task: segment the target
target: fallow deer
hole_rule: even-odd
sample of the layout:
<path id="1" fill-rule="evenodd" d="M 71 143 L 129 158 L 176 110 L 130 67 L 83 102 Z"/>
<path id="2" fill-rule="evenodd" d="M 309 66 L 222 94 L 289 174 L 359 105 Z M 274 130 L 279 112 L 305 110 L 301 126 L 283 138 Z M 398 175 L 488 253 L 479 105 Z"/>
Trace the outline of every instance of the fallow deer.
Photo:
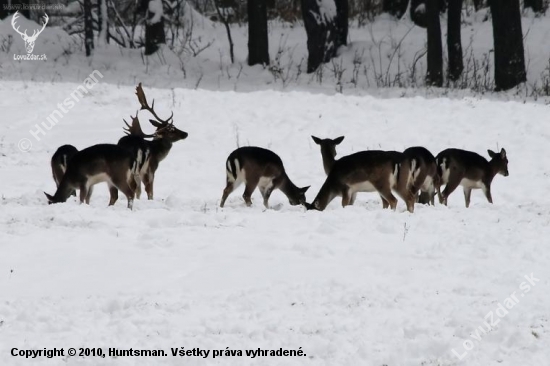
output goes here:
<path id="1" fill-rule="evenodd" d="M 491 184 L 496 174 L 500 174 L 504 176 L 509 176 L 507 155 L 504 148 L 498 153 L 488 150 L 491 161 L 474 152 L 457 149 L 446 149 L 438 154 L 436 158 L 436 162 L 442 184 L 446 185 L 444 190 L 441 194 L 440 184 L 438 187 L 438 194 L 440 202 L 447 205 L 447 200 L 449 196 L 459 185 L 463 186 L 465 202 L 466 207 L 469 208 L 472 189 L 482 189 L 489 203 L 493 203 L 491 192 Z"/>
<path id="2" fill-rule="evenodd" d="M 51 166 L 53 178 L 56 184 L 58 188 L 66 171 L 68 163 L 73 156 L 78 152 L 77 148 L 71 145 L 63 145 L 58 148 L 54 154 L 51 159 Z M 76 195 L 75 190 L 70 195 Z"/>
<path id="3" fill-rule="evenodd" d="M 420 190 L 420 194 L 417 201 L 423 204 L 429 204 L 434 205 L 436 186 L 440 180 L 437 171 L 437 167 L 435 159 L 433 155 L 430 151 L 423 147 L 410 147 L 403 152 L 404 155 L 411 160 L 415 160 L 415 166 L 412 175 L 412 180 L 410 189 L 415 198 Z"/>
<path id="4" fill-rule="evenodd" d="M 312 204 L 306 204 L 307 208 L 323 211 L 332 200 L 338 196 L 342 196 L 342 207 L 348 206 L 353 203 L 357 192 L 378 192 L 382 198 L 384 208 L 389 207 L 395 211 L 397 204 L 397 200 L 392 193 L 392 189 L 404 200 L 410 213 L 414 211 L 414 197 L 409 189 L 411 173 L 415 163 L 407 158 L 401 153 L 393 151 L 386 151 L 372 150 L 355 153 L 341 158 L 335 162 L 323 185 Z"/>
<path id="5" fill-rule="evenodd" d="M 94 184 L 105 182 L 109 185 L 110 191 L 118 189 L 122 191 L 126 196 L 128 200 L 128 208 L 132 209 L 136 186 L 134 176 L 136 169 L 134 158 L 127 150 L 117 145 L 107 144 L 99 144 L 87 148 L 76 153 L 68 163 L 66 171 L 54 195 L 45 194 L 50 204 L 55 203 L 65 202 L 73 190 L 80 189 L 80 202 L 89 204 Z M 114 201 L 112 199 L 109 205 L 113 205 Z"/>
<path id="6" fill-rule="evenodd" d="M 288 197 L 290 205 L 297 205 L 306 203 L 305 193 L 310 186 L 299 188 L 291 181 L 286 172 L 282 161 L 278 155 L 271 151 L 260 147 L 241 147 L 232 152 L 228 157 L 226 163 L 226 185 L 221 200 L 220 207 L 224 207 L 225 202 L 228 197 L 243 181 L 246 185 L 243 197 L 247 206 L 252 206 L 251 196 L 258 185 L 262 195 L 264 206 L 269 209 L 268 201 L 273 190 L 279 189 Z"/>
<path id="7" fill-rule="evenodd" d="M 161 161 L 166 158 L 172 147 L 174 142 L 188 138 L 188 133 L 177 129 L 173 124 L 173 111 L 169 118 L 164 120 L 159 117 L 154 110 L 154 99 L 151 106 L 149 106 L 142 88 L 141 82 L 136 88 L 136 94 L 142 110 L 147 110 L 157 119 L 148 121 L 157 128 L 154 134 L 150 135 L 146 135 L 142 130 L 136 112 L 136 117 L 132 117 L 132 124 L 130 125 L 125 121 L 127 127 L 125 130 L 127 135 L 118 141 L 118 145 L 128 149 L 133 155 L 137 162 L 139 171 L 138 188 L 136 193 L 139 199 L 141 191 L 141 186 L 140 181 L 143 181 L 149 201 L 153 199 L 153 185 L 156 171 Z M 144 139 L 152 137 L 152 142 Z"/>
<path id="8" fill-rule="evenodd" d="M 336 145 L 338 145 L 344 140 L 344 136 L 341 136 L 335 139 L 321 139 L 315 136 L 311 136 L 314 142 L 320 146 L 323 163 L 323 167 L 327 176 L 329 173 L 336 160 L 335 157 L 337 155 L 336 150 Z"/>

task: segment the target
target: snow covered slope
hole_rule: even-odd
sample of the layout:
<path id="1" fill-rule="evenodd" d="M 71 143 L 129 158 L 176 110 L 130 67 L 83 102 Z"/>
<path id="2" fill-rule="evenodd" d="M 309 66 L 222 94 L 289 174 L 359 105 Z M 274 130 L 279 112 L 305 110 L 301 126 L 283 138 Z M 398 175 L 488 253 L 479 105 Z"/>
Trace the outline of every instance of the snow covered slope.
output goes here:
<path id="1" fill-rule="evenodd" d="M 163 115 L 173 110 L 176 125 L 190 134 L 187 140 L 176 143 L 157 173 L 154 201 L 136 201 L 134 211 L 127 210 L 124 200 L 109 208 L 107 187 L 97 186 L 90 206 L 80 205 L 73 199 L 64 204 L 48 206 L 42 191 L 53 192 L 55 187 L 48 163 L 57 146 L 70 142 L 79 148 L 102 142 L 116 142 L 122 135 L 122 121 L 138 109 L 133 88 L 99 83 L 38 142 L 28 132 L 42 122 L 78 85 L 4 81 L 0 85 L 2 120 L 0 133 L 0 364 L 5 365 L 190 365 L 497 365 L 550 365 L 549 302 L 550 238 L 550 131 L 547 126 L 548 106 L 478 100 L 384 99 L 271 92 L 247 93 L 144 89 Z M 339 148 L 339 156 L 366 149 L 397 149 L 421 144 L 435 153 L 450 146 L 474 150 L 486 156 L 486 149 L 507 148 L 510 177 L 496 176 L 493 187 L 494 206 L 487 203 L 480 191 L 474 192 L 470 209 L 465 209 L 460 189 L 450 197 L 449 206 L 419 207 L 410 215 L 401 201 L 396 212 L 382 210 L 377 194 L 360 194 L 355 206 L 343 209 L 336 199 L 325 212 L 305 212 L 303 208 L 290 206 L 280 191 L 273 194 L 271 202 L 278 210 L 264 210 L 258 191 L 252 208 L 244 207 L 241 188 L 230 197 L 224 209 L 217 208 L 225 182 L 225 157 L 239 144 L 265 146 L 280 155 L 292 180 L 299 186 L 312 185 L 307 195 L 311 201 L 324 180 L 320 151 L 309 136 L 324 137 L 347 136 Z M 106 358 L 78 357 L 27 360 L 9 355 L 12 348 L 30 349 L 82 347 L 162 349 L 170 355 L 161 359 L 133 357 Z M 171 357 L 170 347 L 213 349 L 302 349 L 306 357 L 237 357 L 207 358 Z M 512 295 L 519 299 L 502 319 L 499 305 Z M 486 334 L 480 331 L 491 312 L 497 325 Z M 21 152 L 16 145 L 24 137 L 34 144 L 28 153 Z M 520 287 L 530 274 L 537 279 L 527 292 Z M 142 122 L 149 118 L 146 112 L 139 112 Z"/>

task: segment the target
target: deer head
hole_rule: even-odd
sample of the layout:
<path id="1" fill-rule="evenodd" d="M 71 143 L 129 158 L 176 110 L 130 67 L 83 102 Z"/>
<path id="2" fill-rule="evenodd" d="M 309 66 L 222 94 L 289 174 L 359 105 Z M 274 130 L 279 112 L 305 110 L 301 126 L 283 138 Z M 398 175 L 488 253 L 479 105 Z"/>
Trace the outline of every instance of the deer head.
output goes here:
<path id="1" fill-rule="evenodd" d="M 46 24 L 47 24 L 49 19 L 47 14 L 45 14 L 43 23 L 41 31 L 34 30 L 32 36 L 28 36 L 26 33 L 27 30 L 24 32 L 19 31 L 19 27 L 15 23 L 16 19 L 20 16 L 19 15 L 17 10 L 13 15 L 11 23 L 13 28 L 16 32 L 20 34 L 25 43 L 25 47 L 28 54 L 32 53 L 35 43 L 37 38 L 45 28 Z"/>
<path id="2" fill-rule="evenodd" d="M 154 110 L 154 99 L 151 106 L 148 105 L 144 91 L 140 82 L 136 89 L 136 93 L 139 102 L 141 106 L 141 110 L 147 110 L 157 119 L 155 120 L 150 119 L 149 122 L 157 129 L 154 135 L 154 138 L 157 139 L 165 138 L 171 142 L 182 140 L 188 137 L 188 133 L 180 130 L 176 128 L 173 124 L 173 111 L 170 117 L 164 120 L 159 117 Z"/>

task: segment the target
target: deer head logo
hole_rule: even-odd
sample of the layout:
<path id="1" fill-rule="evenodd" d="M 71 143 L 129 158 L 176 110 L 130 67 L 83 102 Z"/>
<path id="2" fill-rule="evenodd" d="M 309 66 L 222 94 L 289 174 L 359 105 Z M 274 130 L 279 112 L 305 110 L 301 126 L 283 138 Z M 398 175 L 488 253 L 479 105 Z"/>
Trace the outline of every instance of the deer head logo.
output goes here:
<path id="1" fill-rule="evenodd" d="M 16 32 L 20 34 L 25 43 L 25 47 L 28 54 L 32 53 L 36 40 L 38 36 L 44 29 L 49 19 L 47 14 L 45 12 L 44 20 L 42 25 L 42 29 L 38 31 L 35 29 L 31 37 L 26 34 L 27 29 L 23 32 L 19 31 L 19 27 L 16 27 L 15 21 L 19 17 L 18 10 L 13 15 L 11 23 L 13 28 Z"/>

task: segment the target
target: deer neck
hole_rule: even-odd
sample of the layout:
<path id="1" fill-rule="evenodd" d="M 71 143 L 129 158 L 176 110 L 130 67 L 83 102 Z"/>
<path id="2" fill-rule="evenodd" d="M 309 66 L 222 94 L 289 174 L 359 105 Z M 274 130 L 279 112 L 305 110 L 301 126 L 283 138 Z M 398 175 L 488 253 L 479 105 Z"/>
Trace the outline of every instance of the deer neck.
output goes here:
<path id="1" fill-rule="evenodd" d="M 172 147 L 173 143 L 169 140 L 165 138 L 161 138 L 152 141 L 151 144 L 152 155 L 156 157 L 159 162 L 163 160 L 168 154 Z"/>
<path id="2" fill-rule="evenodd" d="M 66 202 L 66 201 L 69 197 L 75 188 L 75 187 L 74 187 L 69 183 L 68 179 L 62 179 L 62 180 L 57 190 L 54 195 L 55 202 Z M 80 188 L 81 187 L 77 187 L 76 188 Z"/>
<path id="3" fill-rule="evenodd" d="M 321 188 L 319 192 L 312 203 L 314 207 L 318 210 L 323 211 L 328 205 L 337 195 L 337 194 L 333 188 L 331 183 L 328 177 L 327 179 Z"/>
<path id="4" fill-rule="evenodd" d="M 326 174 L 327 176 L 330 172 L 336 160 L 335 157 L 332 152 L 327 149 L 322 148 L 321 151 L 323 162 L 323 163 L 324 170 Z"/>
<path id="5" fill-rule="evenodd" d="M 299 190 L 297 186 L 293 183 L 285 173 L 281 184 L 279 188 L 287 197 L 295 196 Z"/>
<path id="6" fill-rule="evenodd" d="M 498 174 L 499 170 L 499 167 L 498 162 L 496 159 L 492 159 L 489 163 L 489 167 L 488 172 L 487 171 L 489 181 L 492 181 L 494 177 Z"/>

